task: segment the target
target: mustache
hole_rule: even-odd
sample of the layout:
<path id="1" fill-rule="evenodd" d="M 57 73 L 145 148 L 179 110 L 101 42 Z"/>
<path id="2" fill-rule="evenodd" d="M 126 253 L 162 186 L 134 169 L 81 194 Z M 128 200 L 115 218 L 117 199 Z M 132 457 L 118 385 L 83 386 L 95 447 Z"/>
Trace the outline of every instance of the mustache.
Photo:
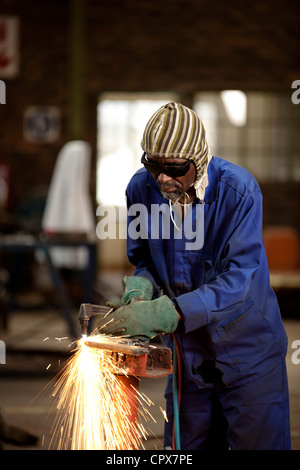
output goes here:
<path id="1" fill-rule="evenodd" d="M 161 193 L 165 198 L 175 202 L 183 196 L 184 192 L 181 186 L 178 182 L 171 182 L 161 183 L 157 182 L 158 185 Z M 176 190 L 171 193 L 166 191 L 170 188 L 174 188 L 175 186 Z"/>
<path id="2" fill-rule="evenodd" d="M 158 185 L 161 190 L 169 189 L 174 187 L 180 190 L 182 189 L 181 185 L 177 182 L 171 182 L 167 181 L 169 182 L 163 183 L 157 182 Z"/>

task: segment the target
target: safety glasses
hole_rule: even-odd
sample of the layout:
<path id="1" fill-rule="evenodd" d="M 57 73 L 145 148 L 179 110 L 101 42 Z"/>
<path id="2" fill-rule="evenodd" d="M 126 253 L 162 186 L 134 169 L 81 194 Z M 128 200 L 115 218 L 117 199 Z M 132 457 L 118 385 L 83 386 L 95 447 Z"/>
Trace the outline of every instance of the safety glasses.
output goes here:
<path id="1" fill-rule="evenodd" d="M 191 162 L 192 161 L 188 160 L 184 163 L 179 165 L 178 164 L 166 163 L 162 164 L 153 160 L 149 160 L 146 153 L 144 152 L 141 159 L 141 162 L 144 166 L 146 170 L 153 174 L 158 175 L 162 173 L 166 174 L 168 176 L 176 178 L 177 177 L 183 176 L 189 171 Z"/>

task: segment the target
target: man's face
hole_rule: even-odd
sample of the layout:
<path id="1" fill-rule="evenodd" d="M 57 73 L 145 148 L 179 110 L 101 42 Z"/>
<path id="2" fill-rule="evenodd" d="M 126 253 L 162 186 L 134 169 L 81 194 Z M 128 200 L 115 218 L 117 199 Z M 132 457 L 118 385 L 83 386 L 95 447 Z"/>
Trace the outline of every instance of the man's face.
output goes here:
<path id="1" fill-rule="evenodd" d="M 191 160 L 189 169 L 187 173 L 183 176 L 177 176 L 175 177 L 169 176 L 165 173 L 163 168 L 160 173 L 155 172 L 151 172 L 153 178 L 160 189 L 161 192 L 164 197 L 173 201 L 179 200 L 190 189 L 193 184 L 195 180 L 196 174 L 196 170 L 194 165 Z M 148 158 L 149 162 L 156 162 L 162 165 L 184 165 L 187 161 L 186 159 L 178 158 L 164 158 L 152 156 Z"/>

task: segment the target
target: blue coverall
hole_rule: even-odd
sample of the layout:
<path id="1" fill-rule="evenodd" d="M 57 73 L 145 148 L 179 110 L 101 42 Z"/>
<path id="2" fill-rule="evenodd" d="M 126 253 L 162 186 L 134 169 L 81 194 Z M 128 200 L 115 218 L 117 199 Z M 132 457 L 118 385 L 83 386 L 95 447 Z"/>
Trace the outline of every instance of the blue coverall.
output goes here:
<path id="1" fill-rule="evenodd" d="M 176 236 L 176 227 L 171 223 L 170 236 L 164 238 L 163 231 L 151 239 L 153 224 L 163 223 L 163 212 L 168 210 L 168 202 L 162 195 L 151 174 L 144 169 L 138 170 L 129 182 L 126 192 L 128 209 L 137 203 L 147 207 L 148 218 L 143 237 L 132 236 L 129 229 L 137 215 L 128 215 L 127 255 L 130 262 L 136 267 L 135 274 L 149 279 L 154 287 L 154 297 L 163 293 L 168 295 L 183 317 L 175 333 L 179 345 L 182 362 L 182 392 L 180 408 L 180 425 L 182 449 L 252 449 L 290 449 L 289 401 L 285 358 L 287 350 L 287 339 L 276 297 L 270 285 L 267 260 L 262 237 L 262 196 L 258 183 L 247 170 L 214 156 L 208 167 L 209 185 L 206 189 L 204 203 L 196 199 L 191 206 L 193 227 L 196 228 L 197 205 L 202 204 L 201 215 L 204 219 L 204 239 L 202 248 L 186 249 L 188 240 L 183 229 L 180 237 Z M 166 392 L 168 421 L 165 427 L 165 446 L 172 446 L 173 409 L 172 404 L 172 376 L 168 376 Z M 160 219 L 151 215 L 152 204 L 163 207 Z M 172 335 L 167 335 L 165 341 L 172 348 Z"/>

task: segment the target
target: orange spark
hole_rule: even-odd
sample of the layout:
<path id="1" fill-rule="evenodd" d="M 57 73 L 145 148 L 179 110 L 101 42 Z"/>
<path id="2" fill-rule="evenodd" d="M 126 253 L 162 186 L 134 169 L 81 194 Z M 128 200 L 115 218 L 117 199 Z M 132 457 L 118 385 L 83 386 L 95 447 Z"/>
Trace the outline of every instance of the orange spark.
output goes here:
<path id="1" fill-rule="evenodd" d="M 106 350 L 90 347 L 80 340 L 73 355 L 64 367 L 55 384 L 53 394 L 57 400 L 57 413 L 54 425 L 50 448 L 66 450 L 127 450 L 143 448 L 143 439 L 147 439 L 147 433 L 144 427 L 137 418 L 133 418 L 132 411 L 139 403 L 142 407 L 142 417 L 146 419 L 152 418 L 143 401 L 148 405 L 152 402 L 148 399 L 143 397 L 131 384 L 130 388 L 124 384 L 124 371 L 118 370 L 112 354 L 108 354 Z"/>

